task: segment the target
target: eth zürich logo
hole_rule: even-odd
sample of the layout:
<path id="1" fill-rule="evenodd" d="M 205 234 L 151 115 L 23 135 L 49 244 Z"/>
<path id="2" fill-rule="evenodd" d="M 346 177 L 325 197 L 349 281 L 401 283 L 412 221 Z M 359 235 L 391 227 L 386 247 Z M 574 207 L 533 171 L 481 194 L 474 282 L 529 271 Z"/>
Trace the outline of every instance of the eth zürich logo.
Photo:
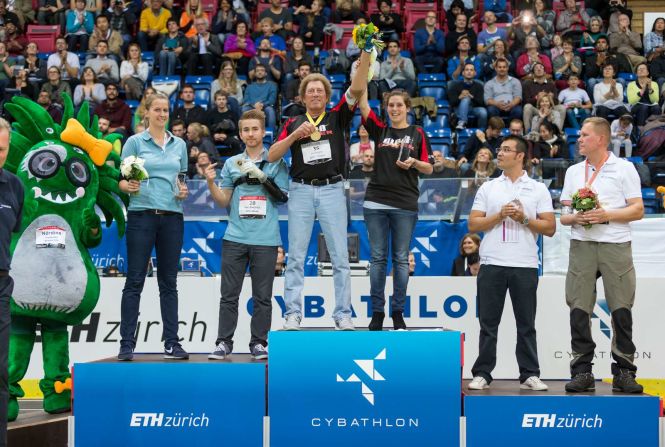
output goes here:
<path id="1" fill-rule="evenodd" d="M 383 381 L 387 380 L 375 369 L 375 361 L 380 360 L 386 360 L 386 347 L 381 352 L 372 359 L 355 359 L 353 360 L 364 373 L 373 381 Z M 346 380 L 339 374 L 336 375 L 336 382 L 351 382 L 360 383 L 362 396 L 372 405 L 374 405 L 374 393 L 370 387 L 353 372 Z"/>

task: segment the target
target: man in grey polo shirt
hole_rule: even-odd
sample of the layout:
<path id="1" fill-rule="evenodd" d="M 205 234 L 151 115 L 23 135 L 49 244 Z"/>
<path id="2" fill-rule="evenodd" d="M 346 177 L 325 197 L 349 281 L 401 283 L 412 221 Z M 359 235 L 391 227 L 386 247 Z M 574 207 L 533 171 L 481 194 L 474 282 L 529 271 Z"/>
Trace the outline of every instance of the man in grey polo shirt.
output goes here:
<path id="1" fill-rule="evenodd" d="M 484 97 L 487 110 L 489 116 L 497 116 L 522 119 L 523 110 L 521 105 L 522 101 L 522 87 L 520 81 L 508 75 L 509 62 L 505 59 L 501 58 L 496 60 L 495 64 L 496 76 L 484 84 Z"/>

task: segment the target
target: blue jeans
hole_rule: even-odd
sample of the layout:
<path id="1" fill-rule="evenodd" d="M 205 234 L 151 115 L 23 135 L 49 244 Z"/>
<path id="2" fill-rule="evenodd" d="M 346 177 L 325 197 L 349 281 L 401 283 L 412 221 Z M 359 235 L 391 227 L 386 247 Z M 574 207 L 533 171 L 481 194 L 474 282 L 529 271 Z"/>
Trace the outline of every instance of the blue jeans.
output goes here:
<path id="1" fill-rule="evenodd" d="M 264 105 L 263 110 L 265 114 L 266 118 L 265 123 L 266 129 L 275 129 L 276 123 L 276 116 L 275 111 L 273 106 L 268 105 Z M 246 104 L 242 106 L 241 112 L 243 113 L 250 110 L 254 109 L 253 104 Z"/>
<path id="2" fill-rule="evenodd" d="M 159 72 L 160 76 L 169 76 L 175 74 L 176 67 L 177 63 L 177 55 L 172 51 L 168 51 L 162 50 L 159 54 L 159 64 L 160 70 Z"/>
<path id="3" fill-rule="evenodd" d="M 507 113 L 501 111 L 498 107 L 494 106 L 487 106 L 487 115 L 492 116 L 498 116 L 502 118 L 509 117 L 511 120 L 516 118 L 522 120 L 523 118 L 523 109 L 521 105 L 516 105 Z"/>
<path id="4" fill-rule="evenodd" d="M 459 120 L 465 123 L 469 122 L 468 116 L 471 109 L 476 118 L 476 127 L 478 128 L 485 129 L 487 126 L 487 110 L 483 107 L 471 107 L 472 103 L 471 98 L 463 98 L 460 103 L 456 109 L 456 113 Z"/>
<path id="5" fill-rule="evenodd" d="M 335 294 L 335 307 L 332 318 L 337 321 L 344 317 L 351 318 L 351 308 L 350 273 L 348 257 L 346 200 L 343 181 L 332 185 L 320 186 L 305 185 L 295 182 L 290 182 L 288 209 L 288 262 L 285 274 L 285 301 L 286 309 L 285 316 L 291 314 L 302 315 L 302 291 L 304 283 L 304 264 L 310 240 L 315 217 L 318 217 L 326 242 L 332 263 Z"/>
<path id="6" fill-rule="evenodd" d="M 122 294 L 120 335 L 121 333 L 121 345 L 134 347 L 136 343 L 135 334 L 137 327 L 140 300 L 152 250 L 155 246 L 157 262 L 157 274 L 163 330 L 162 337 L 167 348 L 179 343 L 178 333 L 178 304 L 177 279 L 178 266 L 183 240 L 184 225 L 183 214 L 157 215 L 148 211 L 128 211 L 126 236 L 127 250 L 127 276 Z"/>
<path id="7" fill-rule="evenodd" d="M 581 127 L 580 123 L 588 117 L 590 116 L 589 112 L 584 109 L 578 109 L 577 115 L 573 109 L 566 109 L 567 120 L 570 126 L 576 129 L 580 129 Z"/>
<path id="8" fill-rule="evenodd" d="M 409 277 L 408 255 L 413 233 L 418 217 L 418 212 L 400 209 L 373 209 L 363 208 L 364 218 L 368 232 L 370 247 L 370 292 L 372 300 L 372 312 L 384 312 L 385 302 L 386 269 L 388 254 L 388 241 L 390 237 L 391 244 L 393 271 L 393 282 L 392 311 L 403 311 L 406 299 L 406 293 Z"/>

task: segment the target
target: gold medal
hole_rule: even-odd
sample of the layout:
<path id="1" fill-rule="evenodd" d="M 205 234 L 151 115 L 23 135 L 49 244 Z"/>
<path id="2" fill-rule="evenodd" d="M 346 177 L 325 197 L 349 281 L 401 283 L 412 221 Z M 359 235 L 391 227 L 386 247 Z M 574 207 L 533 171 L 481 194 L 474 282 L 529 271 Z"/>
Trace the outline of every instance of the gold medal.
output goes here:
<path id="1" fill-rule="evenodd" d="M 318 141 L 320 140 L 322 135 L 318 129 L 318 125 L 323 119 L 325 115 L 324 111 L 315 121 L 312 117 L 308 112 L 306 112 L 306 116 L 308 120 L 315 128 L 314 133 L 310 134 L 310 138 L 314 141 Z"/>

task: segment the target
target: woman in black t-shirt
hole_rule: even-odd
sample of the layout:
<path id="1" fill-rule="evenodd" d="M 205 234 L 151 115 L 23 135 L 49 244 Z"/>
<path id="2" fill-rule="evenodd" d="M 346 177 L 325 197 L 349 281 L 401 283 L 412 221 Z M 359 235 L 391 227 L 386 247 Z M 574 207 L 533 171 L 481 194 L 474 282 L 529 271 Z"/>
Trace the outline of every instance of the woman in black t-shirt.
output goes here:
<path id="1" fill-rule="evenodd" d="M 393 289 L 392 312 L 394 330 L 406 329 L 403 312 L 409 275 L 408 255 L 413 232 L 418 216 L 418 200 L 419 194 L 418 173 L 432 174 L 431 151 L 429 141 L 421 127 L 407 124 L 407 114 L 411 106 L 411 99 L 407 93 L 401 90 L 393 90 L 384 96 L 384 105 L 390 122 L 389 126 L 380 120 L 369 107 L 366 94 L 360 99 L 359 103 L 364 125 L 375 144 L 375 159 L 374 170 L 366 190 L 364 205 L 364 217 L 368 232 L 371 252 L 370 277 L 372 304 L 372 318 L 369 330 L 382 330 L 384 317 L 386 270 L 389 238 L 391 243 L 393 270 Z"/>

